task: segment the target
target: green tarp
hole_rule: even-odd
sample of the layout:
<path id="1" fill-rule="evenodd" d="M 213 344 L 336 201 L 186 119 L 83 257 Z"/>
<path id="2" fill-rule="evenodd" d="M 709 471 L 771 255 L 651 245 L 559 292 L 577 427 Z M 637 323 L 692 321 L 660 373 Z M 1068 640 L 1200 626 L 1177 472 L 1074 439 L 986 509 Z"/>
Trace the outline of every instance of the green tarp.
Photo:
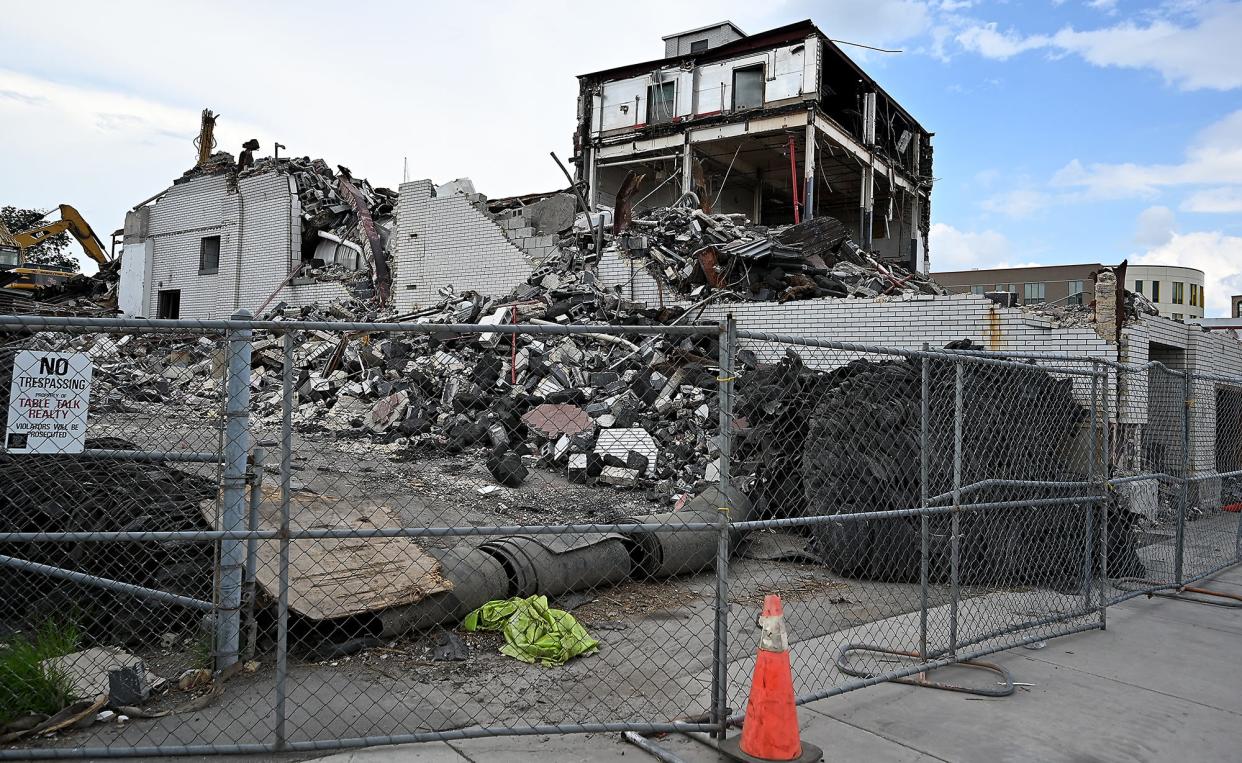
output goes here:
<path id="1" fill-rule="evenodd" d="M 500 652 L 527 663 L 537 663 L 547 666 L 559 666 L 576 656 L 592 654 L 598 651 L 599 645 L 569 613 L 549 607 L 546 596 L 491 601 L 466 616 L 462 627 L 467 631 L 503 631 L 506 642 Z"/>

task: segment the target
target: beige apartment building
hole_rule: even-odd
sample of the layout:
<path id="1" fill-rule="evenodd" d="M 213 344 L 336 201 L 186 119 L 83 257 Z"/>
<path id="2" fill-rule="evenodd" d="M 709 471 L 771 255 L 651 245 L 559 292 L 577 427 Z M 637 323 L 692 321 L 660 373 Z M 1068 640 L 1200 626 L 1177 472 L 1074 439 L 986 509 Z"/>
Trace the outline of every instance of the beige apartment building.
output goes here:
<path id="1" fill-rule="evenodd" d="M 1019 304 L 1041 304 L 1088 305 L 1094 300 L 1092 273 L 1103 266 L 1098 263 L 936 272 L 931 275 L 951 293 L 967 293 L 982 294 L 995 291 L 1016 293 Z M 1154 303 L 1162 316 L 1181 322 L 1204 318 L 1205 296 L 1204 273 L 1197 269 L 1175 266 L 1131 264 L 1127 267 L 1125 289 L 1142 294 Z M 1235 300 L 1234 312 L 1239 309 Z"/>
<path id="2" fill-rule="evenodd" d="M 1103 267 L 1100 263 L 1045 266 L 934 272 L 932 277 L 951 293 L 967 293 L 982 294 L 995 291 L 1016 293 L 1020 304 L 1037 304 L 1046 303 L 1067 305 L 1088 304 L 1094 299 L 1093 283 L 1089 274 Z"/>

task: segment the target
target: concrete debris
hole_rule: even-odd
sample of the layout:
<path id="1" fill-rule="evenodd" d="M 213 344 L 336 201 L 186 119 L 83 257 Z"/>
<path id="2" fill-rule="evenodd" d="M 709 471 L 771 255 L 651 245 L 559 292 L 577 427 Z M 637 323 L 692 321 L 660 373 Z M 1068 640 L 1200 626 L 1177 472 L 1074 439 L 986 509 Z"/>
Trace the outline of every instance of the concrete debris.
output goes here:
<path id="1" fill-rule="evenodd" d="M 774 229 L 752 224 L 741 214 L 708 214 L 696 208 L 674 206 L 636 213 L 621 235 L 608 237 L 608 245 L 624 259 L 639 264 L 673 295 L 696 300 L 715 293 L 739 301 L 788 301 L 827 297 L 874 298 L 887 295 L 914 294 L 944 295 L 945 291 L 929 278 L 880 261 L 849 240 L 845 227 L 833 217 L 821 217 L 795 225 Z M 586 263 L 591 240 L 584 221 L 577 233 L 561 239 L 561 263 Z"/>

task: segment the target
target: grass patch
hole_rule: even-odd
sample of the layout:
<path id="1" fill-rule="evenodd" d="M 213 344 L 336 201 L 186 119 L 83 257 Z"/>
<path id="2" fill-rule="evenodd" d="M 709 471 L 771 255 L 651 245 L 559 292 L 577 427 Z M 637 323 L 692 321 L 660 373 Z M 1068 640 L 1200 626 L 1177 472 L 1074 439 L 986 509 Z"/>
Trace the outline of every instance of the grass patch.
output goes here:
<path id="1" fill-rule="evenodd" d="M 78 649 L 80 634 L 73 624 L 49 620 L 32 633 L 19 635 L 0 642 L 0 724 L 33 713 L 53 714 L 71 703 L 71 681 L 62 671 L 43 667 L 42 662 L 48 659 L 69 654 Z"/>

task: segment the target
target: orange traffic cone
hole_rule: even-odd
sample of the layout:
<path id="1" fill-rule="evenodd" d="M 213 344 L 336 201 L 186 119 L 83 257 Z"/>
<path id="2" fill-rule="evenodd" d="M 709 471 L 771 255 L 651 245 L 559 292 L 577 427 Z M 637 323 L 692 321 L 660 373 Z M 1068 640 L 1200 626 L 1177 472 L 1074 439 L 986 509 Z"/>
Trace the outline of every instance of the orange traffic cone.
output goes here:
<path id="1" fill-rule="evenodd" d="M 741 736 L 721 742 L 720 751 L 738 760 L 759 762 L 776 761 L 812 763 L 823 759 L 822 749 L 800 741 L 788 645 L 788 638 L 783 619 L 783 608 L 779 595 L 767 595 L 760 621 L 762 630 L 751 689 Z"/>

